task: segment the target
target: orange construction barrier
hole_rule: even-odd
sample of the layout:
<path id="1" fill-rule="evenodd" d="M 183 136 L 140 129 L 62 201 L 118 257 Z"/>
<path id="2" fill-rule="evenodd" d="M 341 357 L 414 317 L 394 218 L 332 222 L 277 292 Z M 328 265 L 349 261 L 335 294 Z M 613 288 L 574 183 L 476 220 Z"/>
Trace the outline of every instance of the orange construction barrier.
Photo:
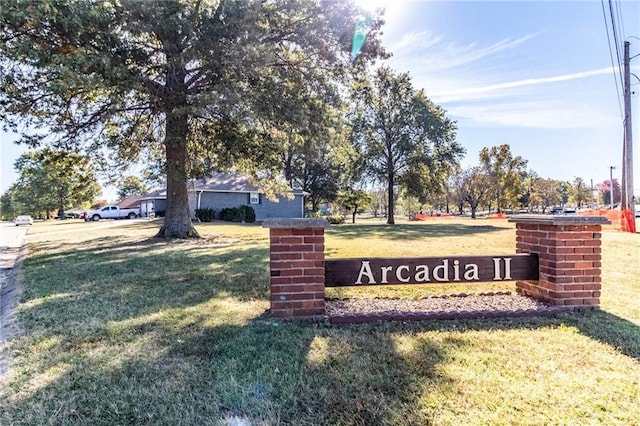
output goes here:
<path id="1" fill-rule="evenodd" d="M 633 212 L 630 210 L 623 210 L 622 212 L 622 216 L 620 222 L 622 231 L 633 233 L 637 232 L 636 231 L 635 222 L 633 215 Z"/>

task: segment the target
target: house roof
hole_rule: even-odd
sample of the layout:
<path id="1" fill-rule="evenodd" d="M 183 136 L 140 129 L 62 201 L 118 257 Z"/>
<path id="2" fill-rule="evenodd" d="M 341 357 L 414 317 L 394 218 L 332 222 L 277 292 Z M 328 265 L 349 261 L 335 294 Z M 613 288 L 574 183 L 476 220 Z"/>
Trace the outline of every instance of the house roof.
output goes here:
<path id="1" fill-rule="evenodd" d="M 118 203 L 117 204 L 118 207 L 123 208 L 135 208 L 140 206 L 140 200 L 141 200 L 143 196 L 141 195 L 132 195 L 122 200 Z"/>
<path id="2" fill-rule="evenodd" d="M 212 176 L 201 180 L 197 180 L 193 188 L 196 191 L 225 192 L 260 192 L 258 188 L 252 184 L 246 176 L 221 173 L 214 173 Z"/>
<path id="3" fill-rule="evenodd" d="M 234 174 L 219 173 L 215 173 L 208 178 L 191 181 L 188 186 L 188 191 L 193 192 L 232 192 L 241 193 L 262 192 L 259 188 L 252 184 L 246 176 Z M 167 192 L 166 189 L 160 189 L 147 194 L 141 198 L 141 200 L 156 199 L 166 199 Z M 305 195 L 304 191 L 295 188 L 292 192 L 296 195 Z"/>
<path id="4" fill-rule="evenodd" d="M 159 199 L 166 199 L 167 195 L 167 193 L 166 189 L 158 189 L 147 194 L 140 198 L 140 201 L 146 200 Z"/>

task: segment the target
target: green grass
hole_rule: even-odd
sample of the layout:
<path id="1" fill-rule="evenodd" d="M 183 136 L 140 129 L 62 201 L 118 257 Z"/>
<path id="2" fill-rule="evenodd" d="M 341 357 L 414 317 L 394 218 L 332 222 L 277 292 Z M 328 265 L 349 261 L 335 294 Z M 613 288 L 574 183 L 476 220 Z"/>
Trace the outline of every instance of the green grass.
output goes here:
<path id="1" fill-rule="evenodd" d="M 20 333 L 3 348 L 12 356 L 12 368 L 0 387 L 0 425 L 226 425 L 243 419 L 253 425 L 640 425 L 640 282 L 638 275 L 640 235 L 603 231 L 603 285 L 602 308 L 539 318 L 389 323 L 337 327 L 303 322 L 276 321 L 268 317 L 268 231 L 258 225 L 202 224 L 197 229 L 206 238 L 195 241 L 162 241 L 150 239 L 158 229 L 158 222 L 141 223 L 38 223 L 29 229 L 29 254 L 19 278 L 21 293 L 17 313 Z M 511 253 L 516 249 L 514 227 L 504 221 L 456 220 L 424 223 L 404 222 L 391 228 L 372 220 L 363 224 L 334 226 L 327 230 L 326 249 L 329 257 L 490 254 Z M 415 297 L 432 293 L 498 289 L 496 284 L 458 286 L 400 286 L 334 291 L 333 296 L 388 296 Z"/>

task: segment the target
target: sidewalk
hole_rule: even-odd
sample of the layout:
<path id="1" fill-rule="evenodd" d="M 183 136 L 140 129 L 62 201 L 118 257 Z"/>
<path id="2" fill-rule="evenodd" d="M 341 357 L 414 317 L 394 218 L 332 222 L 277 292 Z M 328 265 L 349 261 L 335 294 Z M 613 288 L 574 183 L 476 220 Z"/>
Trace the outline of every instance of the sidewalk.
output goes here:
<path id="1" fill-rule="evenodd" d="M 11 228 L 4 227 L 2 239 L 0 242 L 0 382 L 9 369 L 9 355 L 5 352 L 4 343 L 12 336 L 15 331 L 15 324 L 14 309 L 17 303 L 18 297 L 18 291 L 15 284 L 15 274 L 19 268 L 25 255 L 26 250 L 24 243 L 26 232 L 25 230 L 14 229 L 10 231 Z"/>

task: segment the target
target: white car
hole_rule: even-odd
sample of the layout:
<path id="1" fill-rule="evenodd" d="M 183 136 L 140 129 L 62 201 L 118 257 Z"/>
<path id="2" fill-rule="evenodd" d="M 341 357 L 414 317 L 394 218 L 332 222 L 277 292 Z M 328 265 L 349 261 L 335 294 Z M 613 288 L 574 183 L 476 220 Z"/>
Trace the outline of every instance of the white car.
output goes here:
<path id="1" fill-rule="evenodd" d="M 26 215 L 22 215 L 15 218 L 14 222 L 16 226 L 23 225 L 33 225 L 33 218 L 30 216 Z"/>

